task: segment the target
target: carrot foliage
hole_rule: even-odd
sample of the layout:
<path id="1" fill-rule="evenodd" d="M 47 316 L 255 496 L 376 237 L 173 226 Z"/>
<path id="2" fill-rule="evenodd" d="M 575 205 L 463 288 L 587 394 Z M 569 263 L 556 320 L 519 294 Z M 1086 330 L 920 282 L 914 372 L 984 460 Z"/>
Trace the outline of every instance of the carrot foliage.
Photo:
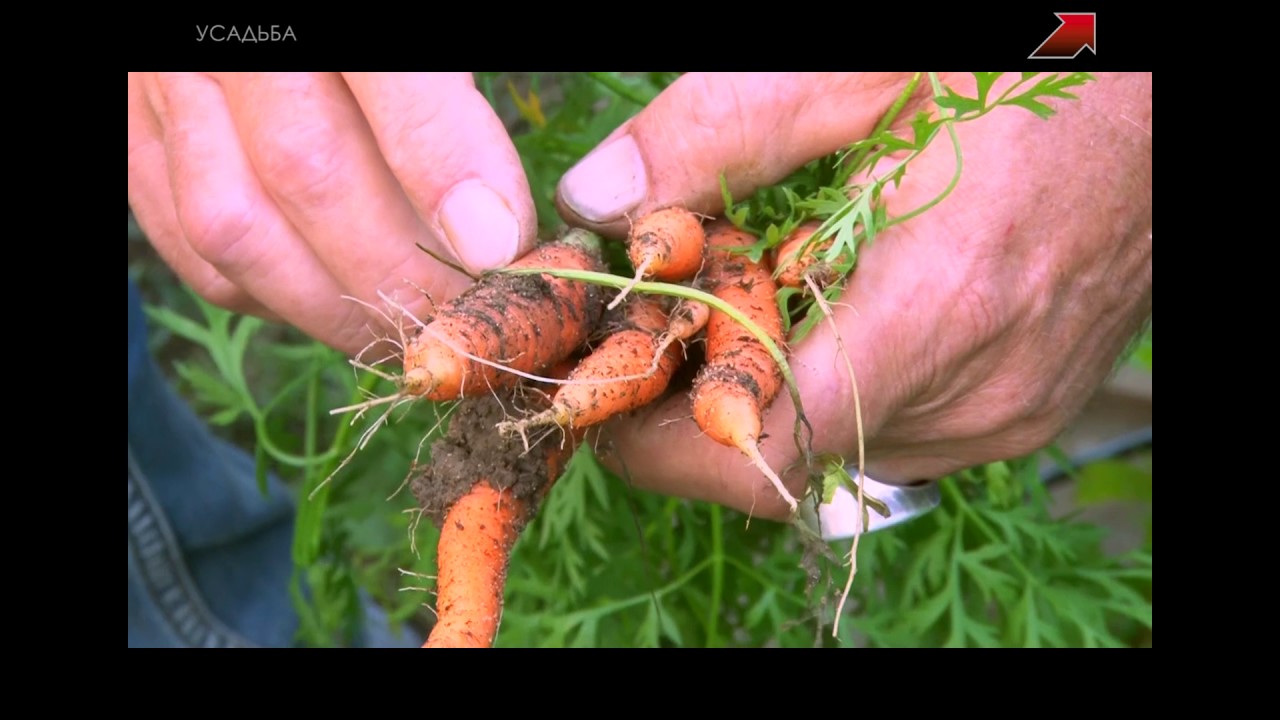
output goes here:
<path id="1" fill-rule="evenodd" d="M 878 233 L 933 208 L 951 192 L 963 169 L 963 156 L 953 129 L 954 124 L 979 119 L 999 107 L 1021 107 L 1047 120 L 1055 111 L 1043 101 L 1050 98 L 1076 99 L 1069 89 L 1086 84 L 1094 78 L 1086 72 L 1063 74 L 1022 73 L 1019 78 L 993 95 L 992 90 L 1005 73 L 974 73 L 976 96 L 969 97 L 941 84 L 936 73 L 918 73 L 882 118 L 871 135 L 821 159 L 812 161 L 778 184 L 756 191 L 752 196 L 735 203 L 723 178 L 721 184 L 728 219 L 762 238 L 748 253 L 754 260 L 781 244 L 800 225 L 812 220 L 822 221 L 806 245 L 818 246 L 834 239 L 821 256 L 838 279 L 823 290 L 828 302 L 834 302 L 843 291 L 842 282 L 855 268 L 860 247 L 873 242 Z M 900 216 L 889 217 L 882 202 L 882 191 L 891 184 L 900 183 L 910 165 L 942 133 L 947 132 L 956 152 L 956 170 L 952 183 L 933 200 Z M 785 319 L 797 318 L 796 328 L 787 327 L 793 342 L 801 340 L 822 318 L 819 307 L 799 289 L 787 289 L 777 295 Z M 926 96 L 941 110 L 935 114 L 923 108 L 907 119 L 902 114 L 917 97 Z M 866 175 L 885 159 L 897 160 L 872 178 Z"/>

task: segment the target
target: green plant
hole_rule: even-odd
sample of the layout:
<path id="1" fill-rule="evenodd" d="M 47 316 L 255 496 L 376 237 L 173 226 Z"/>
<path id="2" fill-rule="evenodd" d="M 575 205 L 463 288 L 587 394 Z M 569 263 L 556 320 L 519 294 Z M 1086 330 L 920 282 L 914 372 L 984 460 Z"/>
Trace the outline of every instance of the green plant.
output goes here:
<path id="1" fill-rule="evenodd" d="M 801 540 L 790 526 L 756 522 L 723 507 L 642 493 L 605 470 L 588 447 L 581 448 L 514 550 L 498 646 L 1107 645 L 1150 642 L 1150 545 L 1116 557 L 1101 551 L 1102 529 L 1070 518 L 1055 518 L 1036 474 L 1040 455 L 974 469 L 943 481 L 944 505 L 924 518 L 862 538 L 857 577 L 838 639 L 829 633 L 844 570 L 837 564 L 806 556 Z M 449 408 L 419 401 L 398 411 L 369 434 L 374 417 L 334 418 L 326 411 L 393 390 L 375 376 L 354 374 L 342 356 L 285 328 L 227 314 L 197 300 L 197 318 L 153 306 L 151 321 L 204 351 L 204 357 L 176 365 L 177 381 L 197 408 L 256 455 L 261 473 L 276 471 L 299 492 L 295 598 L 304 618 L 303 637 L 311 645 L 341 645 L 359 618 L 355 592 L 362 587 L 391 609 L 393 620 L 428 625 L 437 530 L 420 518 L 409 492 L 397 492 L 420 450 L 425 455 Z M 890 134 L 887 120 L 870 140 L 807 166 L 785 181 L 731 206 L 728 216 L 762 233 L 761 253 L 806 218 L 826 221 L 816 240 L 833 237 L 829 261 L 872 240 L 889 222 L 874 200 L 895 173 L 851 198 L 840 191 L 856 167 L 870 167 L 889 152 L 915 153 L 954 122 L 975 119 L 997 105 L 1010 103 L 1043 113 L 1042 96 L 1063 97 L 1070 78 L 1022 78 L 1025 92 L 968 98 L 934 88 L 948 117 L 910 122 L 910 139 Z M 674 73 L 509 76 L 482 72 L 477 83 L 512 126 L 545 230 L 555 227 L 554 184 L 577 159 L 674 79 Z M 1150 334 L 1136 352 L 1150 370 Z M 979 74 L 979 88 L 996 82 L 992 74 Z M 336 466 L 350 455 L 350 463 L 327 483 Z M 661 290 L 641 283 L 634 292 Z M 618 250 L 615 267 L 626 266 Z"/>

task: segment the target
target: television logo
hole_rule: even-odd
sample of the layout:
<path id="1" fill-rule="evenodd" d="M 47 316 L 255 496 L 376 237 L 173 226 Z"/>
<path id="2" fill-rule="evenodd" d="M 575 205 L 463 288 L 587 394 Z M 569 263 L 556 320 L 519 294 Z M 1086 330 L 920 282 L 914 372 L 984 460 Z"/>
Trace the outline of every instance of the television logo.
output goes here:
<path id="1" fill-rule="evenodd" d="M 1096 13 L 1054 13 L 1060 21 L 1060 26 L 1030 55 L 1028 59 L 1073 59 L 1086 47 L 1096 56 Z"/>

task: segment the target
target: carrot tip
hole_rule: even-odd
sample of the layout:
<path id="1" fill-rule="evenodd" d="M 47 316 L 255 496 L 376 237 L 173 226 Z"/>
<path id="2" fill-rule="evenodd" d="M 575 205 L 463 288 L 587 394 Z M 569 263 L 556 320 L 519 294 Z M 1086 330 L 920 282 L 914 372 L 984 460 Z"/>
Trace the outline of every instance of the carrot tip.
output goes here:
<path id="1" fill-rule="evenodd" d="M 415 395 L 424 395 L 430 393 L 434 388 L 434 379 L 431 373 L 424 368 L 419 367 L 410 369 L 405 373 L 403 382 L 405 392 Z"/>
<path id="2" fill-rule="evenodd" d="M 788 505 L 793 516 L 798 508 L 798 502 L 785 486 L 779 477 L 766 462 L 759 450 L 757 443 L 753 439 L 751 442 L 745 443 L 739 448 L 766 477 Z"/>

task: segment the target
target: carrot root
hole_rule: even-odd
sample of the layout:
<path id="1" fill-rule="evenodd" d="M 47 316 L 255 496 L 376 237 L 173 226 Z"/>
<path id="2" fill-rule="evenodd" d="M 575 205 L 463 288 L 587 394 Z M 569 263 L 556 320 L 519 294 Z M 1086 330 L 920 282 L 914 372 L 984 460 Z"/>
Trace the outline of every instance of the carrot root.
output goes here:
<path id="1" fill-rule="evenodd" d="M 488 482 L 481 480 L 448 511 L 442 528 L 438 547 L 437 604 L 438 620 L 423 648 L 492 647 L 500 621 L 506 575 L 510 554 L 525 520 L 527 505 L 507 491 L 494 489 Z"/>
<path id="2" fill-rule="evenodd" d="M 607 305 L 606 310 L 613 310 L 625 299 L 634 287 L 644 279 L 652 258 L 645 258 L 636 268 L 635 274 L 631 282 L 620 290 L 613 300 Z"/>
<path id="3" fill-rule="evenodd" d="M 798 508 L 798 500 L 791 494 L 775 471 L 770 467 L 761 454 L 757 443 L 751 442 L 739 448 L 751 461 L 756 467 L 770 482 L 788 505 L 791 512 L 795 513 Z"/>

